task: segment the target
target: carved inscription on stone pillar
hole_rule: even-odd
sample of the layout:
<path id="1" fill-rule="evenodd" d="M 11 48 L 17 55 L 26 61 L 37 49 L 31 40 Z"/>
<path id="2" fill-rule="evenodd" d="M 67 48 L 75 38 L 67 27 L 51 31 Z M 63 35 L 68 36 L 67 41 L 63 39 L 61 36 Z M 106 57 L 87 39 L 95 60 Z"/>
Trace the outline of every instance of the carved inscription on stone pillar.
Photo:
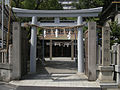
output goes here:
<path id="1" fill-rule="evenodd" d="M 102 30 L 102 65 L 105 66 L 109 66 L 110 64 L 110 28 L 108 27 L 103 27 Z"/>
<path id="2" fill-rule="evenodd" d="M 88 80 L 92 80 L 90 81 L 95 80 L 96 80 L 96 76 L 95 78 L 96 74 L 96 22 L 88 22 Z"/>

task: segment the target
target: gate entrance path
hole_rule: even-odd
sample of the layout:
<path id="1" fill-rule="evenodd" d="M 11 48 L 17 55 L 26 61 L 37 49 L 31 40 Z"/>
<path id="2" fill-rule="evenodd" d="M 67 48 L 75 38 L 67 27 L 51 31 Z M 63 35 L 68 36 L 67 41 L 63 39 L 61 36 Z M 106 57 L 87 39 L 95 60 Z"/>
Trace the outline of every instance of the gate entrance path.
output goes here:
<path id="1" fill-rule="evenodd" d="M 76 74 L 77 73 L 77 69 L 76 64 L 74 60 L 70 60 L 72 59 L 69 57 L 56 57 L 51 60 L 49 58 L 45 58 L 45 62 L 43 63 L 39 61 L 37 61 L 37 73 L 42 74 Z"/>
<path id="2" fill-rule="evenodd" d="M 35 87 L 35 86 L 39 88 L 38 90 L 43 90 L 42 88 L 44 87 L 44 90 L 47 89 L 50 90 L 58 89 L 62 90 L 66 89 L 67 90 L 81 90 L 79 89 L 86 90 L 100 90 L 100 86 L 98 82 L 94 81 L 88 81 L 88 78 L 83 74 L 77 74 L 77 69 L 75 65 L 75 62 L 69 58 L 63 58 L 57 57 L 59 58 L 53 58 L 53 60 L 49 60 L 49 58 L 46 58 L 46 62 L 45 64 L 47 65 L 43 66 L 42 67 L 41 62 L 37 62 L 37 72 L 36 74 L 26 75 L 22 80 L 16 81 L 11 81 L 10 84 L 12 84 L 16 85 L 20 87 L 27 87 L 27 89 L 30 87 Z"/>

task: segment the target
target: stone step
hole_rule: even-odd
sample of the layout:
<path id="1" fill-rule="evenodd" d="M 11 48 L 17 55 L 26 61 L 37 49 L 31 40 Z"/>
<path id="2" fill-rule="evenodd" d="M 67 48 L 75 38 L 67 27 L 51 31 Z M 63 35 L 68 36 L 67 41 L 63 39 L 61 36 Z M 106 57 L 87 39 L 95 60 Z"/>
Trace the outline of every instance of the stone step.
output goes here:
<path id="1" fill-rule="evenodd" d="M 37 86 L 39 87 L 35 86 L 20 86 L 16 89 L 19 90 L 101 90 L 101 88 L 87 87 L 43 87 L 45 86 L 41 87 Z"/>
<path id="2" fill-rule="evenodd" d="M 37 87 L 41 88 L 40 90 L 43 88 L 45 88 L 48 90 L 56 90 L 53 88 L 57 88 L 57 87 L 61 90 L 63 90 L 63 86 L 66 89 L 72 88 L 76 90 L 80 89 L 81 90 L 91 90 L 95 89 L 100 90 L 100 87 L 99 82 L 93 81 L 88 81 L 86 76 L 84 74 L 80 74 L 79 73 L 75 74 L 48 74 L 44 75 L 43 73 L 43 75 L 39 74 L 34 74 L 28 75 L 21 80 L 17 81 L 13 81 L 9 82 L 11 84 L 22 87 Z M 50 87 L 50 89 L 48 89 L 46 88 Z"/>

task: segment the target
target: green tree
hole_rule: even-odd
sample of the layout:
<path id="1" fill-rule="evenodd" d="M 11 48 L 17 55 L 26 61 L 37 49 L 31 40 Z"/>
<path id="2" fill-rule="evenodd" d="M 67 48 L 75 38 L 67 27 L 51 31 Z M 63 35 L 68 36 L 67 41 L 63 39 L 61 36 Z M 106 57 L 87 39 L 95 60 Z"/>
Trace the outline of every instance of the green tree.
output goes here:
<path id="1" fill-rule="evenodd" d="M 120 24 L 119 26 L 118 21 L 115 21 L 110 23 L 111 35 L 111 45 L 113 45 L 115 43 L 119 43 L 120 45 Z"/>
<path id="2" fill-rule="evenodd" d="M 36 0 L 25 0 L 21 2 L 22 4 L 22 8 L 29 9 L 34 9 L 36 4 Z"/>

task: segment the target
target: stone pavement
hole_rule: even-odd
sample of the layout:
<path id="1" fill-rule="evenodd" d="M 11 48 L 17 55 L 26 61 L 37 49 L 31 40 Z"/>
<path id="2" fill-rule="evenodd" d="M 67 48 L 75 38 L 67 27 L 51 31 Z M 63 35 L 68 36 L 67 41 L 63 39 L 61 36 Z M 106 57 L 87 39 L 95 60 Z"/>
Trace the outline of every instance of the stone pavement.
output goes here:
<path id="1" fill-rule="evenodd" d="M 75 61 L 68 58 L 56 58 L 51 61 L 48 59 L 46 59 L 45 67 L 44 68 L 42 64 L 41 66 L 40 62 L 37 63 L 37 72 L 36 74 L 26 75 L 22 80 L 16 81 L 11 81 L 10 84 L 13 84 L 19 86 L 24 86 L 24 87 L 26 86 L 31 87 L 31 86 L 35 87 L 33 86 L 40 87 L 57 87 L 61 88 L 64 87 L 69 88 L 67 87 L 76 88 L 88 88 L 84 90 L 87 90 L 91 88 L 91 90 L 93 90 L 93 87 L 96 90 L 100 90 L 100 86 L 98 82 L 92 81 L 88 81 L 88 78 L 83 74 L 78 74 L 77 71 L 75 64 Z M 85 89 L 80 89 L 83 90 Z"/>

